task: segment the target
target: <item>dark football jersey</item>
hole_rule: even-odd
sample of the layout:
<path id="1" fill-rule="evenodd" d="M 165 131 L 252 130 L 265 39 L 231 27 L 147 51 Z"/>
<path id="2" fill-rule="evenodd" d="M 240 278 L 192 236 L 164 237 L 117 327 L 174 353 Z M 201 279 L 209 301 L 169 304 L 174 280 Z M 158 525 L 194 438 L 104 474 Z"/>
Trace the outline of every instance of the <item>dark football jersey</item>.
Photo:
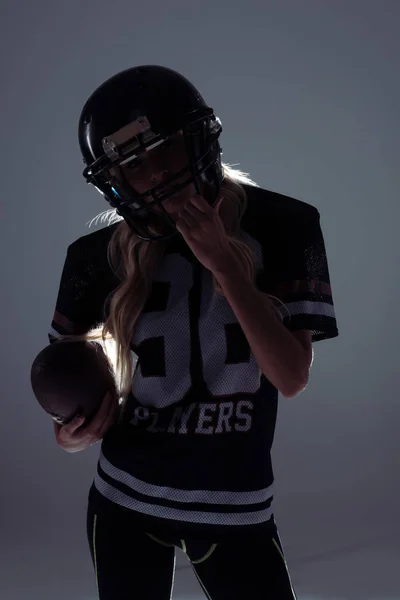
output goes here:
<path id="1" fill-rule="evenodd" d="M 273 513 L 274 479 L 271 454 L 277 415 L 278 391 L 261 372 L 239 323 L 227 300 L 214 292 L 211 272 L 200 264 L 182 237 L 170 241 L 153 277 L 151 292 L 136 325 L 132 341 L 135 369 L 123 421 L 113 426 L 103 438 L 96 472 L 89 494 L 90 502 L 98 513 L 135 521 L 144 529 L 164 530 L 177 535 L 221 536 L 242 533 L 266 525 Z M 274 295 L 284 302 L 283 323 L 290 331 L 311 330 L 313 342 L 338 336 L 326 253 L 318 210 L 310 204 L 260 188 L 244 185 L 248 198 L 248 206 L 241 223 L 243 239 L 253 250 L 256 261 L 256 286 L 260 291 Z M 118 284 L 107 262 L 107 244 L 116 224 L 81 237 L 69 246 L 61 280 L 54 318 L 48 335 L 51 342 L 64 333 L 83 333 L 106 319 L 110 295 Z"/>

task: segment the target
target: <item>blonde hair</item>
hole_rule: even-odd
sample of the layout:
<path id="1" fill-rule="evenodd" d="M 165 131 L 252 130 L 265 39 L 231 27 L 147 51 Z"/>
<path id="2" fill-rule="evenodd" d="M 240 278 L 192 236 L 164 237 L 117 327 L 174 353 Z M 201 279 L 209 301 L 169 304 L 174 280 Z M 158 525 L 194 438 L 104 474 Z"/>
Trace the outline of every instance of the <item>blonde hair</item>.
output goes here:
<path id="1" fill-rule="evenodd" d="M 100 343 L 109 361 L 121 402 L 130 393 L 134 371 L 131 343 L 135 326 L 150 292 L 155 270 L 164 253 L 167 241 L 150 242 L 142 240 L 135 235 L 123 218 L 114 209 L 102 212 L 89 222 L 89 228 L 94 221 L 106 222 L 108 226 L 119 222 L 109 241 L 107 252 L 108 261 L 111 268 L 121 282 L 110 297 L 109 316 L 104 323 L 80 336 L 66 335 L 61 338 L 66 341 L 88 341 Z M 223 162 L 224 179 L 221 185 L 220 193 L 223 197 L 219 212 L 225 227 L 231 248 L 247 277 L 254 283 L 255 277 L 255 258 L 253 252 L 241 238 L 240 231 L 240 223 L 247 206 L 247 195 L 241 183 L 258 186 L 246 173 Z M 223 297 L 223 291 L 217 279 L 213 276 L 214 291 Z M 282 315 L 272 303 L 275 312 L 278 318 L 282 320 Z M 274 296 L 267 295 L 281 304 L 280 300 Z"/>

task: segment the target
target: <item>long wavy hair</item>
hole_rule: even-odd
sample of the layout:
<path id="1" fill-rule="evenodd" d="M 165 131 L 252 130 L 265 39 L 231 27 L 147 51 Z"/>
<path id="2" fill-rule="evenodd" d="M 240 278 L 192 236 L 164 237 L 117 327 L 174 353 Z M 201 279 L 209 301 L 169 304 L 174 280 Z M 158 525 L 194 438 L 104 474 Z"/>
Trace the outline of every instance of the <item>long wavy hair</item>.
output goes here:
<path id="1" fill-rule="evenodd" d="M 155 270 L 164 253 L 167 241 L 150 242 L 142 240 L 135 235 L 123 218 L 117 214 L 115 209 L 110 209 L 99 214 L 88 223 L 89 227 L 94 223 L 103 222 L 109 226 L 119 222 L 109 241 L 107 252 L 107 258 L 110 266 L 120 282 L 110 297 L 109 315 L 104 323 L 80 336 L 68 335 L 61 338 L 66 341 L 87 341 L 100 343 L 108 359 L 115 382 L 120 404 L 124 405 L 131 388 L 135 365 L 135 361 L 131 348 L 131 342 L 135 326 L 151 290 L 151 286 Z M 240 267 L 251 281 L 255 280 L 255 260 L 254 253 L 243 240 L 240 233 L 240 224 L 247 205 L 247 195 L 241 184 L 249 184 L 258 187 L 248 174 L 223 162 L 224 179 L 221 185 L 220 193 L 223 197 L 220 207 L 219 213 L 227 234 L 232 251 L 237 258 Z M 214 291 L 224 297 L 222 289 L 217 279 L 213 276 Z M 272 301 L 276 316 L 282 321 L 281 313 Z M 270 299 L 282 304 L 276 296 L 268 295 Z"/>

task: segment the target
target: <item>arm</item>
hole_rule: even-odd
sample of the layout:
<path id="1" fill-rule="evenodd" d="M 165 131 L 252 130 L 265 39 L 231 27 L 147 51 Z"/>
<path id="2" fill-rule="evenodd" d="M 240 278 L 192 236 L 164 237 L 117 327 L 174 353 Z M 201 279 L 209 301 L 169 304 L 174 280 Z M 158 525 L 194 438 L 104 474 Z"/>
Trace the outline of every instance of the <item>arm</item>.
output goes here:
<path id="1" fill-rule="evenodd" d="M 246 278 L 232 256 L 232 262 L 226 268 L 214 273 L 247 339 L 253 354 L 262 372 L 267 378 L 287 399 L 295 396 L 306 387 L 308 380 L 310 367 L 312 362 L 312 352 L 305 348 L 296 337 L 277 318 L 271 303 L 267 295 L 257 290 L 250 280 Z"/>

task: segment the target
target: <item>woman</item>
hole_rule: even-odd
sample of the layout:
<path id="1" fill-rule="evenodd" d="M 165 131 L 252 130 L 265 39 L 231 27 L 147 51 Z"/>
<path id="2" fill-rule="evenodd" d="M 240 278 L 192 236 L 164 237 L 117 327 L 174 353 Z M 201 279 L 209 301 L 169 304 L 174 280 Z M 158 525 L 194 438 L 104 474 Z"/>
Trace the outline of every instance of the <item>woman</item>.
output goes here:
<path id="1" fill-rule="evenodd" d="M 86 425 L 81 418 L 63 426 L 54 425 L 58 444 L 71 453 L 102 440 L 97 472 L 88 496 L 87 531 L 100 600 L 131 599 L 168 600 L 172 594 L 176 546 L 186 553 L 207 599 L 295 599 L 272 509 L 274 479 L 270 455 L 276 422 L 278 393 L 292 399 L 306 386 L 313 357 L 311 342 L 338 336 L 319 212 L 311 205 L 259 188 L 242 173 L 222 164 L 219 140 L 221 124 L 194 86 L 178 73 L 160 66 L 132 67 L 110 78 L 91 95 L 81 114 L 78 132 L 87 182 L 95 186 L 113 208 L 102 215 L 108 226 L 78 239 L 68 248 L 49 339 L 87 339 L 103 344 L 112 362 L 120 399 L 107 395 L 94 421 Z"/>

